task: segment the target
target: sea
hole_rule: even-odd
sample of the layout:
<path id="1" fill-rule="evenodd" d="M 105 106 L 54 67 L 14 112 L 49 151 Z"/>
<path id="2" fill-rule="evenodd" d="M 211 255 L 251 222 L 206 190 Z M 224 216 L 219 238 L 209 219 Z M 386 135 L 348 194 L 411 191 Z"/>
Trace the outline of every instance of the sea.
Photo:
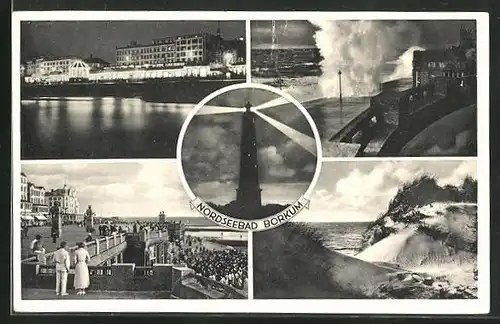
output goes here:
<path id="1" fill-rule="evenodd" d="M 366 222 L 350 222 L 342 223 L 306 223 L 310 226 L 318 231 L 322 236 L 326 247 L 330 249 L 350 256 L 354 256 L 359 252 L 362 246 L 362 235 L 370 223 Z"/>
<path id="2" fill-rule="evenodd" d="M 214 239 L 221 240 L 248 241 L 248 236 L 246 232 L 238 232 L 226 231 L 224 227 L 220 227 L 220 231 L 211 230 L 209 231 L 203 231 L 199 230 L 190 232 L 188 230 L 188 235 L 195 237 L 209 238 Z M 185 225 L 215 227 L 219 227 L 208 219 L 203 217 L 181 217 L 169 216 L 165 221 L 180 221 Z M 155 217 L 122 217 L 115 223 L 132 223 L 137 221 L 142 222 L 157 222 L 159 218 Z"/>
<path id="3" fill-rule="evenodd" d="M 139 98 L 124 98 L 106 97 L 102 98 L 86 97 L 47 97 L 21 101 L 21 153 L 23 158 L 29 159 L 66 158 L 71 159 L 96 158 L 175 158 L 177 141 L 182 124 L 190 111 L 194 108 L 195 104 L 159 103 L 147 102 Z"/>
<path id="4" fill-rule="evenodd" d="M 312 222 L 306 224 L 316 230 L 321 234 L 325 246 L 330 249 L 348 255 L 353 256 L 360 252 L 362 245 L 362 235 L 370 223 L 368 222 L 346 222 L 324 223 Z M 193 236 L 199 236 L 209 238 L 231 240 L 247 240 L 247 233 L 233 232 L 226 232 L 222 226 L 220 231 L 201 231 L 189 233 Z M 201 226 L 209 226 L 213 227 L 214 223 L 207 219 L 202 217 L 168 217 L 168 220 L 177 221 L 181 221 L 186 224 Z M 129 222 L 139 221 L 144 222 L 156 222 L 158 217 L 123 217 L 122 220 Z"/>

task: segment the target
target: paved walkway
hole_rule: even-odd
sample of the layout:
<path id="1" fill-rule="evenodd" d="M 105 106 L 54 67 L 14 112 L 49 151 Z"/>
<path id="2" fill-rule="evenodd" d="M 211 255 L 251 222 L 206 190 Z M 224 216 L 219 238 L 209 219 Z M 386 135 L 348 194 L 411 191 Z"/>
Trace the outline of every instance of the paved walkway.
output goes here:
<path id="1" fill-rule="evenodd" d="M 29 300 L 47 300 L 68 299 L 73 300 L 84 299 L 88 300 L 105 299 L 171 299 L 169 292 L 138 291 L 88 291 L 84 296 L 77 295 L 75 291 L 72 290 L 68 291 L 69 295 L 67 296 L 57 296 L 53 290 L 45 289 L 23 288 L 22 291 L 22 299 Z"/>
<path id="2" fill-rule="evenodd" d="M 22 254 L 22 258 L 27 258 L 30 252 L 31 252 L 30 247 L 31 241 L 36 238 L 34 237 L 38 234 L 42 236 L 42 241 L 47 253 L 57 250 L 57 248 L 61 241 L 66 241 L 68 247 L 76 246 L 76 243 L 84 241 L 88 234 L 85 229 L 76 225 L 67 225 L 62 227 L 62 237 L 56 241 L 58 242 L 53 244 L 51 236 L 50 238 L 51 227 L 47 226 L 37 227 L 31 227 L 28 232 L 28 238 L 22 238 L 21 245 Z M 93 235 L 94 239 L 98 237 L 98 234 L 94 233 Z"/>

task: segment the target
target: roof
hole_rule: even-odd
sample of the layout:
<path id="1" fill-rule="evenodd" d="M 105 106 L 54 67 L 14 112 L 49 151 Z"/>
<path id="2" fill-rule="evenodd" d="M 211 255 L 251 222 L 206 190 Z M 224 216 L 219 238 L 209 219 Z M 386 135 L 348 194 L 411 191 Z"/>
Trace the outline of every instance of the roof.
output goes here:
<path id="1" fill-rule="evenodd" d="M 46 189 L 42 186 L 38 186 L 31 182 L 30 182 L 27 184 L 37 189 Z"/>
<path id="2" fill-rule="evenodd" d="M 49 196 L 65 195 L 71 192 L 71 191 L 75 191 L 74 188 L 68 187 L 64 188 L 54 189 L 50 189 L 52 190 L 46 192 L 46 195 Z"/>

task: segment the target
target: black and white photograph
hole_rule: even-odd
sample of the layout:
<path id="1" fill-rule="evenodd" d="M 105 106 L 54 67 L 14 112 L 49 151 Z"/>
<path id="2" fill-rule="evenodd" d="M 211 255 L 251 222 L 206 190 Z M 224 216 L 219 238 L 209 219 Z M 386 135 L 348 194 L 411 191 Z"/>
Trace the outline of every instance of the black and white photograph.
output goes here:
<path id="1" fill-rule="evenodd" d="M 477 257 L 478 245 L 478 189 L 476 160 L 399 161 L 340 161 L 323 163 L 321 174 L 312 196 L 310 209 L 303 212 L 290 222 L 271 230 L 253 233 L 253 246 L 254 298 L 259 299 L 455 299 L 477 299 L 478 272 L 488 270 L 478 267 Z"/>
<path id="2" fill-rule="evenodd" d="M 21 159 L 149 158 L 175 158 L 175 149 L 181 126 L 188 113 L 201 100 L 214 91 L 225 86 L 246 81 L 246 60 L 245 21 L 22 21 L 21 29 Z"/>
<path id="3" fill-rule="evenodd" d="M 260 20 L 251 22 L 251 82 L 273 85 L 285 91 L 300 101 L 313 117 L 321 136 L 324 157 L 378 157 L 463 156 L 477 156 L 477 137 L 476 20 Z"/>
<path id="4" fill-rule="evenodd" d="M 237 89 L 231 89 L 210 100 L 200 108 L 189 122 L 182 140 L 181 156 L 183 171 L 186 181 L 194 194 L 220 213 L 238 219 L 248 220 L 261 219 L 283 211 L 305 194 L 314 178 L 318 161 L 318 142 L 310 123 L 302 112 L 294 104 L 278 94 L 265 89 L 249 87 L 241 87 Z M 281 103 L 276 107 L 275 102 Z"/>
<path id="5" fill-rule="evenodd" d="M 355 314 L 412 314 L 419 315 L 484 314 L 490 310 L 489 75 L 489 14 L 461 12 L 178 11 L 54 11 L 15 11 L 12 16 L 12 154 L 11 293 L 12 313 L 56 313 Z"/>
<path id="6" fill-rule="evenodd" d="M 164 161 L 76 163 L 67 162 L 53 163 L 31 163 L 22 165 L 20 178 L 21 188 L 21 250 L 21 266 L 22 300 L 106 299 L 246 299 L 248 282 L 247 233 L 219 227 L 191 210 L 179 179 L 175 174 L 177 167 L 175 160 Z"/>

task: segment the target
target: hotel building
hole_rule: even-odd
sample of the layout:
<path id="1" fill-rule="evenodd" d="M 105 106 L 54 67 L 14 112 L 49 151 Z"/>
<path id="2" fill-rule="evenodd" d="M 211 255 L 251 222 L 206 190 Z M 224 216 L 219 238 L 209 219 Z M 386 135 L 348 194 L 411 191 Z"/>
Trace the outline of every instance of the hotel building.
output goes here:
<path id="1" fill-rule="evenodd" d="M 214 35 L 206 33 L 201 33 L 181 36 L 153 39 L 152 43 L 143 45 L 133 42 L 126 46 L 116 48 L 116 63 L 118 66 L 129 65 L 137 66 L 152 65 L 175 66 L 192 65 L 206 65 L 210 63 L 223 63 L 224 57 L 228 57 L 227 53 L 236 53 L 231 64 L 242 63 L 246 60 L 244 59 L 245 53 L 238 48 L 244 48 L 244 38 L 242 37 L 237 40 L 224 40 L 218 35 Z"/>
<path id="2" fill-rule="evenodd" d="M 64 184 L 64 187 L 59 189 L 53 189 L 47 192 L 46 191 L 46 195 L 49 207 L 54 206 L 55 202 L 59 202 L 59 205 L 62 211 L 62 218 L 63 222 L 70 224 L 83 221 L 83 214 L 80 214 L 79 207 L 80 209 L 77 193 L 75 189 Z"/>
<path id="3" fill-rule="evenodd" d="M 34 221 L 43 222 L 47 220 L 49 209 L 45 195 L 45 188 L 41 186 L 37 186 L 34 184 L 28 181 L 28 177 L 23 173 L 21 173 L 21 220 L 32 223 Z"/>

